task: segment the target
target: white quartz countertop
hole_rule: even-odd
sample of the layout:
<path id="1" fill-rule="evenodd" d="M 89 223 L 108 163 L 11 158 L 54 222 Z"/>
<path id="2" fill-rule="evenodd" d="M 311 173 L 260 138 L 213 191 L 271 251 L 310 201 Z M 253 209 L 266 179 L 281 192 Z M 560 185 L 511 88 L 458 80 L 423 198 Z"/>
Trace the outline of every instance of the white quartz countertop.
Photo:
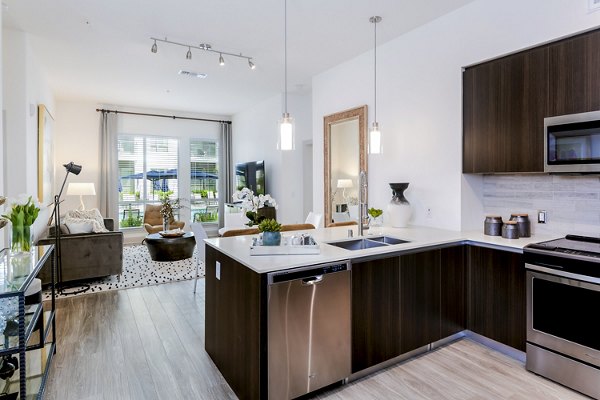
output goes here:
<path id="1" fill-rule="evenodd" d="M 290 236 L 301 233 L 308 233 L 312 235 L 320 246 L 320 255 L 273 255 L 265 256 L 250 255 L 251 240 L 258 235 L 248 235 L 205 239 L 206 243 L 258 273 L 264 273 L 299 267 L 386 254 L 464 242 L 476 245 L 517 252 L 522 252 L 523 247 L 530 243 L 540 242 L 557 238 L 559 236 L 551 236 L 533 235 L 529 238 L 511 239 L 505 239 L 499 236 L 489 236 L 477 231 L 453 231 L 424 227 L 411 226 L 406 228 L 394 228 L 386 227 L 378 228 L 377 232 L 366 231 L 365 237 L 385 235 L 409 241 L 408 243 L 358 250 L 349 250 L 326 244 L 332 242 L 348 240 L 348 230 L 352 228 L 354 239 L 358 238 L 356 226 L 351 226 L 289 232 L 283 232 L 282 236 Z"/>

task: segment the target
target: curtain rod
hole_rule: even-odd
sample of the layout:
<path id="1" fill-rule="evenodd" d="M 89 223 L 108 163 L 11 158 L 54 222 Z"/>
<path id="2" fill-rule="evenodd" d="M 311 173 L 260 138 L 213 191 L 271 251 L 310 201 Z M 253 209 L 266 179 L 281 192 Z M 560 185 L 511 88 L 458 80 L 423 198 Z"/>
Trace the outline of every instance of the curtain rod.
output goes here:
<path id="1" fill-rule="evenodd" d="M 96 109 L 97 112 L 105 112 L 110 113 L 112 112 L 116 114 L 124 114 L 135 115 L 146 116 L 159 117 L 175 119 L 192 120 L 222 123 L 231 124 L 231 121 L 219 120 L 199 118 L 189 117 L 184 117 L 172 115 L 156 114 L 145 113 L 131 112 L 112 110 L 102 109 Z"/>

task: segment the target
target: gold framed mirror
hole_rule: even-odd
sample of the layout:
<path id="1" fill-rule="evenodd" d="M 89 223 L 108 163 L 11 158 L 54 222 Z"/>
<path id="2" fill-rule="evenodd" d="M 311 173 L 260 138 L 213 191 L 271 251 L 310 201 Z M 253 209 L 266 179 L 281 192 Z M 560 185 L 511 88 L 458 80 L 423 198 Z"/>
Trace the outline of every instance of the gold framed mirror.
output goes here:
<path id="1" fill-rule="evenodd" d="M 358 204 L 359 174 L 361 170 L 367 172 L 367 105 L 324 116 L 324 226 L 329 226 L 334 222 L 358 221 Z"/>

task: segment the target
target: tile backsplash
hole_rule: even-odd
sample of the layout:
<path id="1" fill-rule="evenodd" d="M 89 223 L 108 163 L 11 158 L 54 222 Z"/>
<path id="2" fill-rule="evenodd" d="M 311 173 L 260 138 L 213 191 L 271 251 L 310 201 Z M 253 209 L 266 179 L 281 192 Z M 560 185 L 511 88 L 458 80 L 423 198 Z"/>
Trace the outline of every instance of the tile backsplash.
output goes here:
<path id="1" fill-rule="evenodd" d="M 568 233 L 583 234 L 596 236 L 600 235 L 600 177 L 595 175 L 581 176 L 555 175 L 535 175 L 485 175 L 483 181 L 483 208 L 486 215 L 501 215 L 504 220 L 510 218 L 511 213 L 528 213 L 532 224 L 532 234 L 538 234 L 563 235 Z M 537 210 L 547 210 L 547 224 L 542 224 L 537 223 Z"/>

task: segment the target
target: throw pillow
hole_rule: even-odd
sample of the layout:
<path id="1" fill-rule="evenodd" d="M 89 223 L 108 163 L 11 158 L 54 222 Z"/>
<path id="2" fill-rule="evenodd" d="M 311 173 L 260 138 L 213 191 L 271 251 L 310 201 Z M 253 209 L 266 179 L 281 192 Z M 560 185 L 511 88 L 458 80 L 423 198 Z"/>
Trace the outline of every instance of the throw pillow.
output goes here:
<path id="1" fill-rule="evenodd" d="M 68 211 L 64 222 L 68 225 L 75 222 L 91 222 L 93 225 L 93 229 L 92 231 L 96 233 L 101 232 L 108 232 L 104 224 L 104 220 L 101 214 L 98 209 L 91 209 L 89 210 L 74 210 Z M 71 229 L 70 225 L 69 227 L 70 231 Z"/>
<path id="2" fill-rule="evenodd" d="M 91 221 L 76 221 L 78 222 L 72 221 L 74 222 L 67 222 L 65 225 L 67 226 L 70 233 L 73 234 L 89 233 L 93 232 L 94 227 L 94 223 Z"/>

